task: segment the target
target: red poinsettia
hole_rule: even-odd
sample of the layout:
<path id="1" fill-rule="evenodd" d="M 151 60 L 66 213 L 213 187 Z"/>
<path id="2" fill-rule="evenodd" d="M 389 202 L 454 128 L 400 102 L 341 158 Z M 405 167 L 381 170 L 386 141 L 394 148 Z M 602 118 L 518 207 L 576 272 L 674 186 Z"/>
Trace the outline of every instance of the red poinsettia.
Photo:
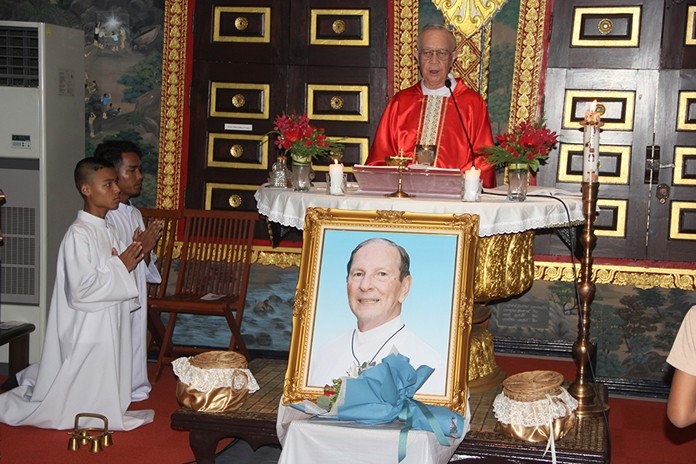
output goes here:
<path id="1" fill-rule="evenodd" d="M 311 125 L 308 118 L 305 114 L 301 115 L 294 114 L 288 115 L 284 113 L 276 116 L 274 122 L 274 132 L 277 136 L 275 143 L 277 147 L 287 152 L 291 155 L 293 162 L 297 164 L 310 164 L 312 159 L 327 154 L 332 151 L 340 150 L 341 145 L 331 141 L 327 138 L 322 128 L 318 128 Z"/>
<path id="2" fill-rule="evenodd" d="M 525 164 L 533 171 L 537 171 L 539 166 L 545 164 L 550 151 L 558 141 L 558 135 L 550 130 L 543 124 L 524 121 L 515 126 L 510 132 L 496 136 L 497 146 L 487 147 L 481 151 L 488 154 L 487 158 L 490 163 L 498 167 L 503 167 L 510 164 Z"/>

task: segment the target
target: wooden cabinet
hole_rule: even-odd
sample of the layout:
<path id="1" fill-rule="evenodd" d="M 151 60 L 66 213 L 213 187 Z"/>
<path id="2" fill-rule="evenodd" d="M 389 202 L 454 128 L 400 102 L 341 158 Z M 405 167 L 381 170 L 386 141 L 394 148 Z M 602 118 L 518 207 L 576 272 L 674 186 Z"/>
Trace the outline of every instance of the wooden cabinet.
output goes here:
<path id="1" fill-rule="evenodd" d="M 269 171 L 277 155 L 275 145 L 264 135 L 272 130 L 275 116 L 281 113 L 307 113 L 313 125 L 324 128 L 328 136 L 339 140 L 345 145 L 344 162 L 348 168 L 365 160 L 374 133 L 387 99 L 387 58 L 386 45 L 387 3 L 380 0 L 360 0 L 351 2 L 283 0 L 203 0 L 196 2 L 192 67 L 188 177 L 185 195 L 185 206 L 191 208 L 255 210 L 254 192 L 259 185 L 267 181 Z M 327 162 L 322 160 L 315 165 L 317 180 L 323 180 Z"/>

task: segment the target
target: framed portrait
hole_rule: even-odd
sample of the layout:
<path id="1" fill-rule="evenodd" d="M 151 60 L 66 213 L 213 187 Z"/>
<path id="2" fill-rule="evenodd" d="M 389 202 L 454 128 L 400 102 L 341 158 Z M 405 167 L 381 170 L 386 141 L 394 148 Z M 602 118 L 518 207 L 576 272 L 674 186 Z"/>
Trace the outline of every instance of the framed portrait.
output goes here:
<path id="1" fill-rule="evenodd" d="M 283 396 L 283 404 L 316 399 L 333 380 L 348 375 L 356 375 L 358 368 L 373 365 L 394 351 L 407 356 L 415 369 L 424 364 L 435 370 L 415 395 L 416 400 L 445 407 L 464 413 L 466 408 L 469 348 L 473 307 L 473 279 L 479 220 L 476 214 L 428 214 L 393 211 L 352 211 L 309 207 L 306 212 L 301 264 L 294 304 L 292 336 Z M 393 306 L 381 303 L 400 301 L 400 312 L 388 312 Z M 357 282 L 362 278 L 378 279 L 369 283 Z"/>

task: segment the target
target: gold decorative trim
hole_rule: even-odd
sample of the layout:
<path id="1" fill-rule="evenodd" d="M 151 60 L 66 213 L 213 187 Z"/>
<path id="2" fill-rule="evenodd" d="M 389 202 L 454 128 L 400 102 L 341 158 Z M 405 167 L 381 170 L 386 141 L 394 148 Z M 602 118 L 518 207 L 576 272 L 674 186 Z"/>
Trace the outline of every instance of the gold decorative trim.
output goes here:
<path id="1" fill-rule="evenodd" d="M 603 18 L 605 19 L 600 20 L 598 24 L 598 30 L 601 34 L 605 35 L 610 33 L 612 32 L 614 27 L 613 24 L 612 20 L 608 18 Z"/>
<path id="2" fill-rule="evenodd" d="M 211 98 L 209 113 L 209 117 L 220 117 L 258 119 L 268 119 L 269 115 L 270 89 L 270 84 L 258 84 L 229 82 L 211 82 L 210 100 Z M 258 90 L 261 92 L 261 113 L 243 112 L 234 112 L 216 111 L 217 103 L 217 93 L 218 89 L 235 89 Z M 242 95 L 235 95 L 232 102 L 236 107 L 235 99 L 237 99 Z"/>
<path id="3" fill-rule="evenodd" d="M 365 9 L 358 10 L 342 9 L 337 10 L 331 9 L 312 9 L 310 15 L 310 45 L 318 45 L 322 46 L 326 45 L 337 46 L 369 46 L 370 16 L 370 11 Z M 317 37 L 318 29 L 317 24 L 317 20 L 320 15 L 343 16 L 359 16 L 361 19 L 361 27 L 362 37 L 359 39 L 347 39 L 343 38 L 331 39 L 321 39 Z M 345 30 L 345 21 L 341 20 L 335 20 L 332 25 L 332 30 L 338 35 L 342 34 Z"/>
<path id="4" fill-rule="evenodd" d="M 253 263 L 264 265 L 271 265 L 282 269 L 286 269 L 293 266 L 299 268 L 301 260 L 301 248 L 281 247 L 274 248 L 267 246 L 253 246 L 251 261 Z"/>
<path id="5" fill-rule="evenodd" d="M 598 208 L 608 207 L 612 207 L 616 209 L 616 228 L 612 230 L 599 229 L 595 227 L 594 231 L 596 236 L 615 237 L 624 238 L 626 235 L 627 202 L 626 200 L 603 199 L 598 199 L 597 204 Z"/>
<path id="6" fill-rule="evenodd" d="M 696 35 L 695 30 L 696 16 L 696 5 L 688 5 L 687 8 L 687 23 L 685 32 L 684 45 L 696 45 Z"/>
<path id="7" fill-rule="evenodd" d="M 213 183 L 205 182 L 205 191 L 204 210 L 212 210 L 212 194 L 214 189 L 238 190 L 247 191 L 255 191 L 258 189 L 258 185 L 239 184 L 217 183 Z"/>
<path id="8" fill-rule="evenodd" d="M 676 269 L 649 267 L 637 267 L 601 264 L 595 262 L 593 266 L 592 277 L 593 282 L 597 284 L 626 285 L 644 289 L 656 287 L 669 289 L 674 288 L 689 291 L 696 289 L 696 269 Z M 535 280 L 572 282 L 578 278 L 573 273 L 573 266 L 569 263 L 535 261 Z M 576 267 L 579 276 L 579 266 Z"/>
<path id="9" fill-rule="evenodd" d="M 690 210 L 692 215 L 696 216 L 696 202 L 692 201 L 672 201 L 670 207 L 670 233 L 669 238 L 672 239 L 687 240 L 692 241 L 696 240 L 696 233 L 689 233 L 681 232 L 680 227 L 681 223 L 680 216 L 686 210 Z"/>
<path id="10" fill-rule="evenodd" d="M 696 131 L 696 123 L 689 122 L 689 105 L 696 105 L 696 91 L 679 91 L 677 125 L 677 130 L 688 131 Z"/>
<path id="11" fill-rule="evenodd" d="M 636 92 L 632 91 L 591 90 L 565 90 L 563 117 L 562 126 L 565 129 L 579 129 L 586 110 L 594 99 L 604 105 L 609 114 L 605 114 L 602 121 L 604 123 L 603 130 L 619 130 L 629 131 L 633 130 Z M 625 102 L 625 106 L 621 109 L 620 113 L 625 117 L 624 121 L 615 122 L 610 119 L 613 115 L 613 105 L 619 105 Z M 582 103 L 586 103 L 587 108 Z"/>
<path id="12" fill-rule="evenodd" d="M 576 7 L 574 11 L 573 25 L 571 36 L 571 47 L 601 47 L 605 48 L 628 47 L 638 47 L 639 42 L 641 19 L 641 6 L 604 7 L 595 6 L 591 7 Z M 608 38 L 584 39 L 580 36 L 583 29 L 583 20 L 585 15 L 597 16 L 601 15 L 609 17 L 620 15 L 626 15 L 630 16 L 631 29 L 629 37 L 623 40 L 612 39 Z M 602 34 L 608 34 L 611 30 L 604 30 L 600 28 L 597 30 Z M 605 18 L 600 21 L 598 28 L 602 23 L 610 20 Z"/>
<path id="13" fill-rule="evenodd" d="M 539 87 L 542 80 L 544 49 L 545 28 L 546 20 L 547 0 L 520 0 L 520 7 L 516 43 L 516 48 L 512 83 L 509 125 L 513 126 L 522 121 L 538 118 L 541 114 Z"/>
<path id="14" fill-rule="evenodd" d="M 631 146 L 605 145 L 600 145 L 600 172 L 599 177 L 602 184 L 628 185 L 630 168 L 631 150 Z M 559 182 L 578 183 L 582 182 L 582 173 L 574 174 L 568 174 L 566 168 L 570 160 L 570 152 L 576 152 L 583 153 L 583 144 L 561 144 L 559 151 L 559 155 L 557 179 Z M 601 154 L 615 153 L 620 163 L 618 176 L 609 176 L 601 174 Z"/>
<path id="15" fill-rule="evenodd" d="M 254 135 L 222 133 L 208 133 L 207 160 L 207 167 L 234 168 L 252 170 L 264 170 L 268 169 L 268 160 L 269 156 L 268 152 L 269 144 L 265 143 L 266 135 Z M 256 164 L 228 161 L 218 161 L 214 160 L 214 143 L 216 139 L 237 140 L 249 140 L 258 142 L 262 147 L 262 154 L 260 163 Z"/>
<path id="16" fill-rule="evenodd" d="M 685 178 L 684 167 L 687 159 L 691 158 L 692 162 L 696 164 L 696 147 L 675 146 L 674 165 L 674 172 L 673 185 L 685 185 L 696 186 L 696 178 Z"/>
<path id="17" fill-rule="evenodd" d="M 165 0 L 164 36 L 162 66 L 162 78 L 157 186 L 157 195 L 156 204 L 158 208 L 169 209 L 178 209 L 180 205 L 181 157 L 183 150 L 184 119 L 186 107 L 186 78 L 188 15 L 188 0 Z"/>
<path id="18" fill-rule="evenodd" d="M 435 5 L 442 13 L 447 23 L 449 23 L 466 37 L 471 36 L 484 27 L 489 24 L 493 17 L 508 0 L 491 0 L 483 2 L 479 2 L 440 0 L 432 0 Z"/>
<path id="19" fill-rule="evenodd" d="M 271 39 L 270 35 L 271 31 L 271 8 L 267 7 L 252 7 L 230 6 L 215 6 L 213 13 L 213 42 L 232 42 L 255 43 L 270 43 Z M 257 37 L 249 36 L 229 36 L 220 34 L 220 26 L 221 16 L 226 13 L 253 13 L 258 14 L 263 18 L 262 35 Z M 245 17 L 239 17 L 235 19 L 235 26 L 237 30 L 245 30 L 248 25 L 248 19 Z"/>
<path id="20" fill-rule="evenodd" d="M 481 96 L 486 99 L 488 76 L 488 66 L 490 62 L 491 23 L 482 28 L 479 35 L 466 36 L 457 30 L 454 31 L 457 44 L 456 52 L 458 56 L 453 65 L 452 72 L 455 76 L 460 77 L 468 87 L 478 91 Z"/>
<path id="21" fill-rule="evenodd" d="M 307 115 L 309 119 L 319 120 L 342 121 L 368 122 L 369 118 L 368 109 L 369 96 L 368 98 L 369 87 L 365 85 L 338 85 L 316 84 L 308 84 L 307 87 L 308 100 L 307 105 Z M 329 92 L 353 92 L 358 93 L 360 98 L 359 109 L 359 114 L 354 115 L 350 114 L 318 114 L 314 112 L 314 107 L 315 93 L 320 91 Z"/>
<path id="22" fill-rule="evenodd" d="M 417 63 L 413 54 L 416 47 L 418 32 L 419 0 L 394 0 L 391 44 L 393 52 L 392 71 L 393 84 L 390 95 L 409 87 L 417 81 L 419 76 Z"/>

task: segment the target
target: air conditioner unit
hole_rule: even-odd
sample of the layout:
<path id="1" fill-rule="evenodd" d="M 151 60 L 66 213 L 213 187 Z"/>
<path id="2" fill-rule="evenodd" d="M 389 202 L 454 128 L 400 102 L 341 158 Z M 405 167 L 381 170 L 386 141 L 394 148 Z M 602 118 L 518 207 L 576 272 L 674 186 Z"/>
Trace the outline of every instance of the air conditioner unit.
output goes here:
<path id="1" fill-rule="evenodd" d="M 58 248 L 65 232 L 83 204 L 74 184 L 74 166 L 84 155 L 85 138 L 84 67 L 85 40 L 83 31 L 43 23 L 0 21 L 0 188 L 8 198 L 2 209 L 2 229 L 4 244 L 0 249 L 0 318 L 6 321 L 15 320 L 33 323 L 38 328 L 31 336 L 30 355 L 32 362 L 38 360 L 45 333 L 45 323 L 55 278 Z M 0 351 L 0 361 L 7 355 Z"/>

